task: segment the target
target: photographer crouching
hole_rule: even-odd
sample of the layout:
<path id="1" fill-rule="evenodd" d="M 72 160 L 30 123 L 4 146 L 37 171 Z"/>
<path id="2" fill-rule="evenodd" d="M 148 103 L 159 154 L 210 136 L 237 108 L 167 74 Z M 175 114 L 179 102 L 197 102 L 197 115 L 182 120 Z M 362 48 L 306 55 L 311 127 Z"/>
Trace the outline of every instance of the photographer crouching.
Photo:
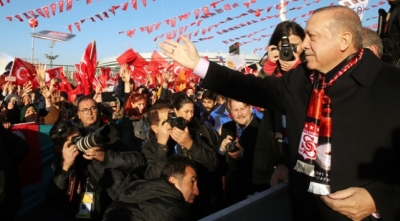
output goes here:
<path id="1" fill-rule="evenodd" d="M 46 203 L 49 208 L 63 211 L 63 215 L 69 219 L 85 219 L 100 220 L 104 212 L 111 202 L 116 199 L 125 186 L 137 178 L 136 174 L 141 172 L 145 165 L 144 161 L 140 153 L 136 151 L 124 152 L 123 147 L 125 146 L 121 140 L 115 137 L 108 123 L 93 132 L 88 132 L 87 128 L 80 128 L 71 121 L 57 121 L 49 132 L 55 148 L 55 160 L 52 166 L 54 173 L 53 179 L 49 186 L 46 198 Z"/>

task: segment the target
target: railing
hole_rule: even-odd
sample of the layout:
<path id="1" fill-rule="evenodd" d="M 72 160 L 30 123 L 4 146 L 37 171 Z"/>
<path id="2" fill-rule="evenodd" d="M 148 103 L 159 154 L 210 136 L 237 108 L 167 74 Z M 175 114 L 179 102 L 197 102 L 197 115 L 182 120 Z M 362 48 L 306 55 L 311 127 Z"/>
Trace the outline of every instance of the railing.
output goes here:
<path id="1" fill-rule="evenodd" d="M 200 220 L 201 221 L 229 221 L 227 220 L 244 221 L 269 221 L 267 220 L 276 221 L 288 221 L 292 220 L 290 202 L 287 185 L 282 183 L 260 193 L 257 193 L 238 203 L 215 213 Z"/>

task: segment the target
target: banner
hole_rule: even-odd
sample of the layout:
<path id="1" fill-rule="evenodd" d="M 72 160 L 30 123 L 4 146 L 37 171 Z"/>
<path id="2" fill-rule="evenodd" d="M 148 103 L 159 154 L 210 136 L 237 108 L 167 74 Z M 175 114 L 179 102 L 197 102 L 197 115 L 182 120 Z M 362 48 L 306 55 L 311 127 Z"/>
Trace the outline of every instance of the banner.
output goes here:
<path id="1" fill-rule="evenodd" d="M 53 176 L 53 172 L 51 168 L 54 159 L 53 144 L 49 136 L 49 132 L 52 126 L 52 125 L 22 124 L 16 124 L 11 129 L 12 131 L 26 140 L 30 148 L 30 152 L 26 158 L 21 163 L 19 167 L 19 173 L 22 190 L 22 204 L 18 212 L 17 218 L 33 209 L 42 203 L 46 194 L 47 187 Z"/>
<path id="2" fill-rule="evenodd" d="M 365 13 L 367 7 L 368 1 L 369 0 L 338 0 L 338 4 L 341 5 L 346 6 L 353 9 L 359 16 L 360 18 L 361 21 L 362 19 L 362 18 Z"/>

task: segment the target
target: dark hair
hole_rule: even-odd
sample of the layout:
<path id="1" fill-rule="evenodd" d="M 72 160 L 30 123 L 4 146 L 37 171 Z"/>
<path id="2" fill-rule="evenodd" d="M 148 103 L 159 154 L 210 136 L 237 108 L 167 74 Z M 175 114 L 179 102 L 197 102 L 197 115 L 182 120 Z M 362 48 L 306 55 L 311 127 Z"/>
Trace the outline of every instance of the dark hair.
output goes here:
<path id="1" fill-rule="evenodd" d="M 86 95 L 79 97 L 79 99 L 77 101 L 77 106 L 79 109 L 79 104 L 84 101 L 88 100 L 92 100 L 96 105 L 96 102 L 92 97 L 88 95 Z"/>
<path id="2" fill-rule="evenodd" d="M 217 94 L 211 91 L 207 90 L 205 90 L 202 95 L 202 99 L 209 99 L 215 101 L 217 100 Z"/>
<path id="3" fill-rule="evenodd" d="M 293 21 L 283 21 L 277 25 L 274 31 L 271 36 L 269 43 L 269 45 L 273 45 L 277 46 L 282 39 L 283 35 L 284 36 L 290 37 L 288 36 L 293 35 L 299 36 L 302 40 L 304 40 L 306 35 L 304 30 L 300 25 Z M 278 65 L 273 74 L 274 75 L 275 75 L 281 72 L 281 69 L 279 65 Z M 304 53 L 302 53 L 301 57 L 300 55 L 300 60 L 304 60 Z"/>
<path id="4" fill-rule="evenodd" d="M 52 138 L 53 143 L 56 148 L 62 148 L 62 147 L 66 141 L 67 137 L 76 131 L 78 131 L 78 128 L 76 124 L 75 124 L 70 120 L 60 120 L 56 122 L 55 122 L 49 133 L 51 140 Z"/>
<path id="5" fill-rule="evenodd" d="M 174 94 L 173 93 L 171 100 L 173 107 L 177 109 L 177 110 L 181 109 L 184 104 L 190 103 L 194 105 L 194 101 L 187 96 L 185 92 L 178 92 Z"/>
<path id="6" fill-rule="evenodd" d="M 161 100 L 158 100 L 149 110 L 148 112 L 147 119 L 149 123 L 149 125 L 157 125 L 159 122 L 160 121 L 159 116 L 159 111 L 165 109 L 167 109 L 172 110 L 173 108 L 172 104 L 169 103 L 169 102 Z"/>
<path id="7" fill-rule="evenodd" d="M 183 177 L 185 174 L 186 167 L 192 167 L 196 171 L 196 167 L 194 161 L 186 157 L 185 157 L 178 155 L 171 155 L 173 156 L 169 157 L 163 169 L 161 174 L 161 178 L 167 180 L 171 177 L 174 177 L 181 181 Z"/>

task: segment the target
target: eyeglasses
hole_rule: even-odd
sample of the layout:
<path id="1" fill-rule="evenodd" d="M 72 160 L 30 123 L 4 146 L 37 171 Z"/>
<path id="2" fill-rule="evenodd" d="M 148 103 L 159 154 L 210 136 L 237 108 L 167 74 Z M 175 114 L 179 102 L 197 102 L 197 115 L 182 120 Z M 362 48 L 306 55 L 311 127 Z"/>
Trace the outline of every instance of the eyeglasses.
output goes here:
<path id="1" fill-rule="evenodd" d="M 93 112 L 97 111 L 98 108 L 95 106 L 93 106 L 89 108 L 85 108 L 80 110 L 79 111 L 86 114 L 89 113 L 89 109 L 92 113 Z"/>

